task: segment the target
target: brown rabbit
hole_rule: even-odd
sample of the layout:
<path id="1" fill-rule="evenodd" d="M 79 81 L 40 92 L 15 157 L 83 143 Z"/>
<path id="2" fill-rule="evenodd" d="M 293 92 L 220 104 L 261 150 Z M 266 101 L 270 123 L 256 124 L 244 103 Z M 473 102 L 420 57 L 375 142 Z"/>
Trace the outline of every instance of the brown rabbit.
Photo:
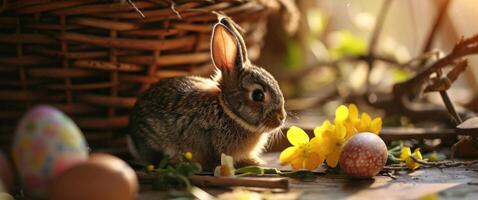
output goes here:
<path id="1" fill-rule="evenodd" d="M 283 124 L 286 117 L 283 95 L 274 77 L 265 70 L 250 63 L 242 36 L 238 32 L 234 23 L 228 18 L 220 16 L 218 22 L 213 28 L 211 43 L 211 54 L 213 62 L 217 69 L 217 74 L 211 78 L 206 78 L 191 76 L 162 79 L 156 83 L 139 98 L 130 116 L 131 138 L 139 158 L 149 163 L 157 163 L 165 153 L 177 159 L 180 153 L 190 151 L 193 155 L 193 159 L 201 164 L 205 170 L 210 170 L 220 164 L 220 154 L 224 153 L 233 156 L 237 166 L 255 165 L 263 163 L 258 157 L 272 133 L 276 133 Z"/>

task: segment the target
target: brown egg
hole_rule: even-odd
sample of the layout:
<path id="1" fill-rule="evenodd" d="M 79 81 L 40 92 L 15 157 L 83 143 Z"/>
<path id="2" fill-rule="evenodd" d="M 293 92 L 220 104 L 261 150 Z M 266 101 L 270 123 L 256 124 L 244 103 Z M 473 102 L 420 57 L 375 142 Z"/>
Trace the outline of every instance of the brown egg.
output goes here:
<path id="1" fill-rule="evenodd" d="M 135 198 L 139 188 L 137 178 L 135 172 L 122 160 L 109 154 L 92 154 L 88 160 L 69 169 L 54 178 L 50 192 L 50 199 L 55 200 L 61 200 L 65 199 L 74 200 L 86 199 L 91 200 L 130 200 Z"/>
<path id="2" fill-rule="evenodd" d="M 342 170 L 348 175 L 355 178 L 368 178 L 377 175 L 386 163 L 388 151 L 386 146 L 382 139 L 377 135 L 372 133 L 364 132 L 351 137 L 344 145 L 341 153 L 339 162 L 341 170 Z"/>

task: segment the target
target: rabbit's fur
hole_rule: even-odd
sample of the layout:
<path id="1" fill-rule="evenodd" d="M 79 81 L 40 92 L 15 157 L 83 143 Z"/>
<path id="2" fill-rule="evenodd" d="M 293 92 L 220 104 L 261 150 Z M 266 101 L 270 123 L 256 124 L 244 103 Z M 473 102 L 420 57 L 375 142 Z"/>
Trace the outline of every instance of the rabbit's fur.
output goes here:
<path id="1" fill-rule="evenodd" d="M 271 133 L 277 132 L 282 125 L 286 117 L 283 95 L 274 77 L 265 70 L 253 65 L 249 62 L 242 37 L 238 32 L 234 24 L 229 18 L 220 17 L 218 22 L 214 27 L 211 42 L 211 55 L 218 72 L 213 78 L 204 78 L 192 76 L 169 78 L 163 79 L 152 85 L 143 95 L 139 97 L 130 117 L 131 138 L 140 158 L 148 163 L 155 164 L 166 154 L 176 159 L 183 153 L 189 151 L 193 153 L 193 159 L 201 164 L 205 170 L 210 170 L 220 164 L 220 154 L 224 153 L 233 156 L 237 166 L 256 165 L 261 163 L 258 155 L 264 147 Z"/>

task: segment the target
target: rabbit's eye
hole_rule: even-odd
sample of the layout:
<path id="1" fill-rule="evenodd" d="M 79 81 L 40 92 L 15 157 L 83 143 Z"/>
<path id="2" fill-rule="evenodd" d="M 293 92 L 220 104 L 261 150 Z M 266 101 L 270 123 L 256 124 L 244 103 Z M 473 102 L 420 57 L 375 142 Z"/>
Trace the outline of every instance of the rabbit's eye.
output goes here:
<path id="1" fill-rule="evenodd" d="M 265 98 L 263 91 L 259 89 L 257 89 L 253 91 L 252 94 L 252 98 L 254 101 L 263 102 L 264 100 L 264 96 Z"/>

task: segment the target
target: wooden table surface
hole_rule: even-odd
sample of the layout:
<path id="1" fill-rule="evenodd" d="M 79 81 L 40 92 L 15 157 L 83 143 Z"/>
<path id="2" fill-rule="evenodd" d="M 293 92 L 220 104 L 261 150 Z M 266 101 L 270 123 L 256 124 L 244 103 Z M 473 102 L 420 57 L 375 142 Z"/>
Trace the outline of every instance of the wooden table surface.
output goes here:
<path id="1" fill-rule="evenodd" d="M 269 197 L 275 200 L 284 199 L 383 199 L 445 199 L 478 199 L 478 165 L 473 166 L 449 168 L 444 169 L 432 168 L 423 168 L 412 172 L 402 171 L 396 174 L 394 179 L 388 176 L 377 176 L 372 179 L 366 180 L 349 180 L 345 175 L 339 174 L 327 174 L 319 175 L 314 181 L 308 182 L 303 182 L 292 179 L 289 191 L 277 190 L 254 190 L 271 192 Z M 143 187 L 138 199 L 144 200 L 151 199 L 166 199 L 170 197 L 167 192 L 153 191 Z M 269 163 L 268 166 L 283 169 L 291 169 L 278 165 L 278 153 L 267 153 L 263 155 L 263 159 Z M 229 188 L 201 188 L 213 195 L 217 195 L 232 190 Z"/>

